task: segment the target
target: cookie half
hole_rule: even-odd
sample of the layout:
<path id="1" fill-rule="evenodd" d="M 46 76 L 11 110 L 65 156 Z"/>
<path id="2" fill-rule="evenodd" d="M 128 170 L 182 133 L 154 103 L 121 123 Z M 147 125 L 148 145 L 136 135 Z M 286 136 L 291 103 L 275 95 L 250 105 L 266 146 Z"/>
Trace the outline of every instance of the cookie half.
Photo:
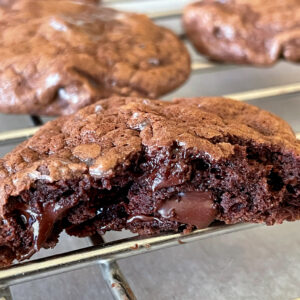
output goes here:
<path id="1" fill-rule="evenodd" d="M 70 114 L 100 98 L 105 98 L 113 95 L 136 96 L 154 98 L 173 90 L 186 80 L 190 72 L 190 60 L 189 55 L 184 45 L 170 30 L 157 26 L 145 15 L 121 12 L 108 8 L 80 3 L 76 1 L 29 1 L 23 0 L 17 2 L 9 8 L 0 9 L 0 112 L 22 114 L 26 113 L 44 115 L 65 115 Z"/>
<path id="2" fill-rule="evenodd" d="M 300 145 L 289 125 L 278 117 L 251 105 L 223 98 L 207 98 L 177 99 L 171 102 L 133 98 L 117 97 L 100 101 L 79 111 L 73 115 L 62 117 L 46 124 L 31 138 L 20 145 L 0 161 L 0 255 L 2 264 L 10 263 L 14 258 L 21 259 L 29 257 L 41 248 L 55 246 L 60 232 L 65 228 L 70 235 L 87 236 L 97 233 L 102 234 L 109 230 L 120 230 L 125 228 L 140 234 L 150 234 L 165 231 L 179 231 L 206 227 L 216 220 L 223 221 L 229 224 L 240 222 L 264 222 L 270 225 L 300 219 Z"/>
<path id="3" fill-rule="evenodd" d="M 300 0 L 227 0 L 223 1 L 205 0 L 200 2 L 196 2 L 187 6 L 184 12 L 183 23 L 187 34 L 190 39 L 199 52 L 214 60 L 241 64 L 270 65 L 275 63 L 278 59 L 283 58 L 290 61 L 296 62 L 300 62 Z"/>

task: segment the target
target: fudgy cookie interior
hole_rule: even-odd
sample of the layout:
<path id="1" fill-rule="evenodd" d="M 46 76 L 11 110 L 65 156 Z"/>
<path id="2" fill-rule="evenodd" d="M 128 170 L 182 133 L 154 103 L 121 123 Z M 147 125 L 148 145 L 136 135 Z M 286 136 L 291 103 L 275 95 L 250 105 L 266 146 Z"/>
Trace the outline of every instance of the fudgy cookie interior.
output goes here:
<path id="1" fill-rule="evenodd" d="M 176 99 L 172 102 L 132 98 L 117 97 L 100 101 L 70 116 L 57 119 L 46 124 L 31 138 L 0 160 L 0 211 L 1 215 L 0 238 L 0 262 L 6 264 L 16 258 L 20 260 L 29 257 L 41 248 L 54 247 L 61 231 L 65 229 L 70 235 L 87 236 L 112 230 L 128 229 L 139 234 L 151 234 L 166 231 L 180 231 L 206 227 L 216 220 L 230 224 L 240 222 L 263 222 L 271 224 L 300 219 L 299 189 L 300 185 L 299 166 L 299 143 L 289 125 L 279 118 L 267 112 L 243 103 L 221 98 Z"/>
<path id="2" fill-rule="evenodd" d="M 206 227 L 216 219 L 227 223 L 246 222 L 264 222 L 271 224 L 285 220 L 296 220 L 300 212 L 297 188 L 297 175 L 294 167 L 295 159 L 268 147 L 254 147 L 241 141 L 227 139 L 227 142 L 235 144 L 235 152 L 230 158 L 219 161 L 215 164 L 211 163 L 205 153 L 197 155 L 181 150 L 178 144 L 167 151 L 163 150 L 149 155 L 144 152 L 133 158 L 126 170 L 111 180 L 96 180 L 91 177 L 76 180 L 58 181 L 53 183 L 39 182 L 33 187 L 23 192 L 19 196 L 10 198 L 6 216 L 10 224 L 14 224 L 14 232 L 7 233 L 7 242 L 12 241 L 12 246 L 18 259 L 27 257 L 42 247 L 50 247 L 55 245 L 59 234 L 65 227 L 70 235 L 87 236 L 97 233 L 102 234 L 109 230 L 120 230 L 125 228 L 140 234 L 150 234 L 160 232 Z M 0 251 L 9 260 L 15 257 L 6 246 Z M 5 224 L 3 220 L 1 236 L 5 236 Z M 47 167 L 43 172 L 47 175 Z"/>

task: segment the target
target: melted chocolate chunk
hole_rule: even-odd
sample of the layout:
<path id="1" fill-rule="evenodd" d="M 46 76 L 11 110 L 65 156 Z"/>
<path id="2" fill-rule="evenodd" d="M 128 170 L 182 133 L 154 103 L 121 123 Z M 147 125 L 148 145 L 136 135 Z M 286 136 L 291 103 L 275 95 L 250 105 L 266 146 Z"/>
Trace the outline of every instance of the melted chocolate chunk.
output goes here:
<path id="1" fill-rule="evenodd" d="M 177 197 L 173 197 L 172 199 L 166 200 L 163 203 L 157 210 L 158 212 L 163 218 L 182 223 L 196 226 L 198 229 L 207 227 L 209 225 L 213 222 L 217 214 L 217 210 L 214 206 L 214 203 L 211 192 L 187 192 L 185 193 L 179 193 Z"/>
<path id="2" fill-rule="evenodd" d="M 127 222 L 127 224 L 129 224 L 137 222 L 153 222 L 155 221 L 159 223 L 163 222 L 161 220 L 157 218 L 152 216 L 140 215 L 136 215 L 134 216 L 129 216 Z"/>
<path id="3" fill-rule="evenodd" d="M 18 214 L 23 222 L 24 227 L 29 229 L 32 233 L 32 249 L 27 255 L 23 255 L 22 258 L 30 257 L 33 253 L 39 250 L 47 240 L 51 234 L 51 233 L 56 222 L 60 220 L 71 206 L 65 204 L 63 205 L 58 202 L 56 203 L 46 203 L 40 211 L 36 209 L 32 209 L 29 205 L 23 204 L 17 204 L 15 214 Z"/>

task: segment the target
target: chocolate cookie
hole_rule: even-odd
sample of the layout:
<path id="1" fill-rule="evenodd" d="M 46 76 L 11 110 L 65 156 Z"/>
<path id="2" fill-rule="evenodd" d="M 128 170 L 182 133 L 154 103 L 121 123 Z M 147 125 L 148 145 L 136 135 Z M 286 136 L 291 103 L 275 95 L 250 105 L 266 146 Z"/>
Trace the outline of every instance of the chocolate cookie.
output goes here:
<path id="1" fill-rule="evenodd" d="M 42 247 L 53 247 L 57 241 L 59 233 L 65 228 L 70 235 L 87 236 L 96 233 L 102 234 L 108 230 L 120 230 L 124 228 L 143 234 L 206 227 L 216 219 L 227 223 L 246 222 L 264 222 L 270 224 L 296 220 L 300 218 L 300 145 L 288 124 L 276 116 L 248 104 L 221 98 L 176 99 L 172 102 L 152 101 L 145 99 L 117 97 L 100 101 L 79 111 L 73 115 L 62 117 L 46 124 L 30 139 L 24 142 L 0 161 L 0 255 L 2 264 L 9 264 L 15 257 L 19 260 L 29 257 Z"/>
<path id="2" fill-rule="evenodd" d="M 13 5 L 17 2 L 25 1 L 29 1 L 27 0 L 0 0 L 0 6 L 7 7 L 9 7 Z M 70 0 L 69 1 L 76 2 L 80 2 L 92 4 L 97 4 L 101 2 L 101 0 Z M 37 1 L 49 1 L 47 0 L 34 0 Z M 69 0 L 56 0 L 57 1 L 67 1 Z"/>
<path id="3" fill-rule="evenodd" d="M 26 113 L 46 115 L 64 115 L 72 113 L 98 99 L 116 95 L 137 96 L 153 98 L 173 90 L 186 80 L 190 71 L 190 61 L 188 53 L 183 43 L 169 30 L 155 25 L 146 16 L 137 14 L 120 12 L 112 9 L 68 1 L 29 1 L 23 0 L 16 3 L 10 8 L 0 10 L 0 111 L 6 113 Z"/>
<path id="4" fill-rule="evenodd" d="M 222 0 L 217 1 L 209 0 L 204 0 L 187 6 L 184 12 L 183 23 L 188 36 L 196 48 L 203 54 L 214 60 L 228 62 L 245 64 L 268 65 L 275 63 L 278 59 L 282 57 L 289 61 L 300 62 L 300 0 Z"/>

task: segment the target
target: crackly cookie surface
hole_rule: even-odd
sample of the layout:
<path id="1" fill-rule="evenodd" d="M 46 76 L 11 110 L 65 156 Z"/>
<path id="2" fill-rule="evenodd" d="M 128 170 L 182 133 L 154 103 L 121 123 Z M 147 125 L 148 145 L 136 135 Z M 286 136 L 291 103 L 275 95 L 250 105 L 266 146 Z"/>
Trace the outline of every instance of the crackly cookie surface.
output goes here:
<path id="1" fill-rule="evenodd" d="M 134 98 L 115 97 L 99 101 L 72 115 L 59 118 L 46 124 L 31 138 L 20 145 L 0 161 L 0 261 L 6 265 L 16 258 L 20 260 L 29 257 L 41 248 L 54 246 L 61 231 L 65 228 L 70 235 L 86 236 L 111 230 L 120 230 L 124 228 L 143 234 L 206 227 L 216 219 L 227 223 L 252 222 L 280 223 L 285 220 L 297 220 L 300 216 L 300 181 L 299 177 L 300 157 L 300 145 L 289 125 L 278 117 L 251 105 L 223 98 L 206 98 L 176 99 L 171 102 Z"/>
<path id="2" fill-rule="evenodd" d="M 195 46 L 199 51 L 213 60 L 246 64 L 267 65 L 272 64 L 282 57 L 287 60 L 296 62 L 300 62 L 300 0 L 227 0 L 223 1 L 217 0 L 205 0 L 200 2 L 196 2 L 187 6 L 184 13 L 183 21 L 187 34 Z"/>
<path id="3" fill-rule="evenodd" d="M 6 113 L 25 113 L 45 115 L 64 115 L 72 113 L 98 99 L 116 95 L 149 97 L 153 98 L 166 93 L 177 87 L 187 79 L 190 71 L 190 62 L 188 53 L 184 45 L 170 30 L 157 26 L 148 18 L 144 15 L 117 11 L 109 8 L 81 3 L 77 1 L 37 1 L 21 0 L 8 7 L 0 7 L 0 111 Z"/>
<path id="4" fill-rule="evenodd" d="M 0 0 L 0 6 L 7 7 L 9 7 L 13 5 L 17 2 L 27 1 L 29 0 Z M 102 1 L 100 0 L 55 0 L 57 1 L 66 1 L 79 2 L 93 4 L 98 4 Z M 35 0 L 35 2 L 38 1 L 49 1 L 47 0 Z"/>

